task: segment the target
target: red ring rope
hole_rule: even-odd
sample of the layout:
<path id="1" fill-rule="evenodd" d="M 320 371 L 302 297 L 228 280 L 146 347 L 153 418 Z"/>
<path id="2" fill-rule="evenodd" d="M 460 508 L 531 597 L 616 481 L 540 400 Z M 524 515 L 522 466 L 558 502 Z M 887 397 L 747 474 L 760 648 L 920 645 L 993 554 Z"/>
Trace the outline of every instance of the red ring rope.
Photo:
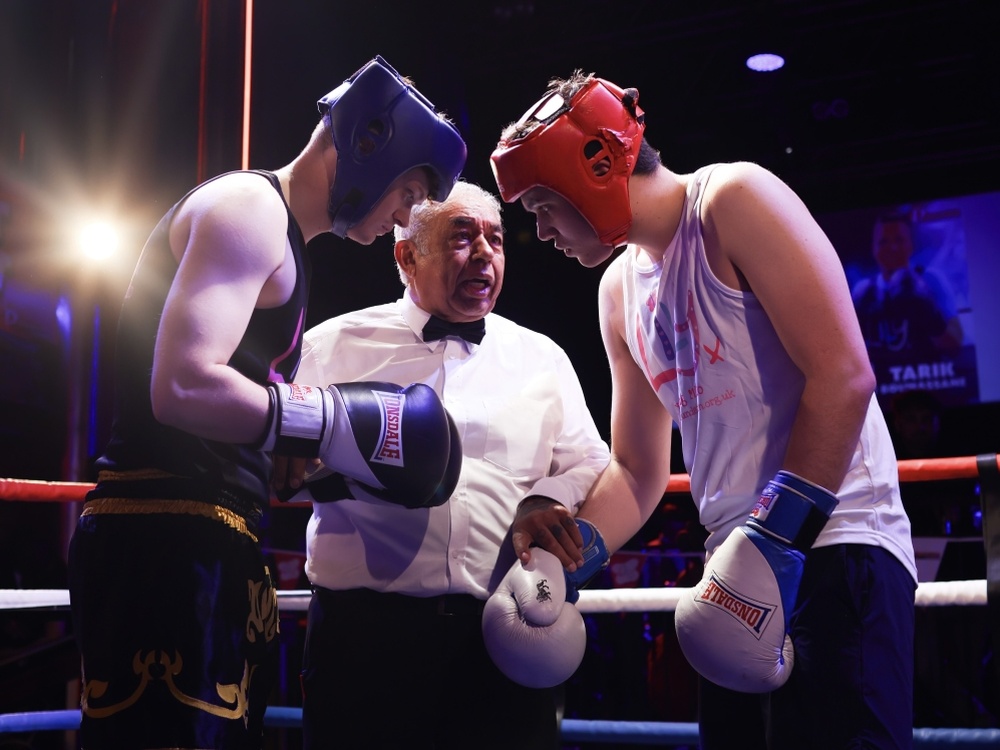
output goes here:
<path id="1" fill-rule="evenodd" d="M 83 482 L 48 481 L 0 478 L 0 500 L 16 501 L 61 502 L 82 502 L 86 494 L 95 485 Z M 899 478 L 901 482 L 908 482 L 976 478 L 979 474 L 976 456 L 942 458 L 912 459 L 898 461 Z M 690 477 L 686 474 L 675 474 L 670 476 L 665 493 L 690 493 Z M 279 506 L 285 505 L 272 498 L 272 505 Z M 1000 468 L 1000 459 L 994 456 Z"/>

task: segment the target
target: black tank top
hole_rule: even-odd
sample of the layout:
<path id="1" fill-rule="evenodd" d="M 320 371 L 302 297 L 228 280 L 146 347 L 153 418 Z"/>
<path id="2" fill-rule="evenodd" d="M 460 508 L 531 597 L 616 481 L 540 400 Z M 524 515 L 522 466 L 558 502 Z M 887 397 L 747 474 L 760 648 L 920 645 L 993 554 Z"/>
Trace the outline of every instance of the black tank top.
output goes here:
<path id="1" fill-rule="evenodd" d="M 116 341 L 114 416 L 110 441 L 103 455 L 98 460 L 99 484 L 88 498 L 122 496 L 193 499 L 217 503 L 245 514 L 259 514 L 269 497 L 270 456 L 252 446 L 206 440 L 156 421 L 152 412 L 150 390 L 155 340 L 163 307 L 178 267 L 169 247 L 168 230 L 175 211 L 197 186 L 167 212 L 150 236 L 139 259 L 121 310 Z M 288 301 L 277 308 L 255 309 L 229 365 L 255 383 L 292 382 L 299 364 L 311 270 L 302 232 L 285 202 L 288 218 L 287 234 L 296 266 L 295 286 Z M 278 178 L 271 172 L 251 170 L 269 180 L 281 196 Z"/>

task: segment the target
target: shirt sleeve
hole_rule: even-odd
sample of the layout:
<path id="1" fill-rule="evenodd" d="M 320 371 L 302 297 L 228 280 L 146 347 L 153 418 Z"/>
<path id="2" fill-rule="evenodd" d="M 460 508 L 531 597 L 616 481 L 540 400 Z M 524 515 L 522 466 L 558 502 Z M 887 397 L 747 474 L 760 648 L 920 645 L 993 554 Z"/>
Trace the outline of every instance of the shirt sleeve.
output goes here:
<path id="1" fill-rule="evenodd" d="M 555 359 L 561 385 L 564 419 L 561 433 L 552 451 L 552 461 L 549 475 L 537 481 L 528 494 L 540 495 L 554 499 L 575 513 L 586 498 L 591 487 L 610 460 L 610 452 L 607 443 L 601 438 L 587 404 L 578 376 L 565 352 L 558 348 Z"/>

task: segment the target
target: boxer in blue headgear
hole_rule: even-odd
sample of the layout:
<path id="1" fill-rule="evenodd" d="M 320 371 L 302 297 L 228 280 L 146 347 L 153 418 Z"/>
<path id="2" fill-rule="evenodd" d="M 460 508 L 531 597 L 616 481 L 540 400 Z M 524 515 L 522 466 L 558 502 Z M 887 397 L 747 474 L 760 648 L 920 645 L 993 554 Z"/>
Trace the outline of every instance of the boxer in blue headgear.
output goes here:
<path id="1" fill-rule="evenodd" d="M 363 220 L 373 209 L 392 182 L 413 168 L 424 167 L 430 172 L 430 198 L 441 201 L 446 198 L 464 166 L 467 152 L 465 144 L 455 127 L 434 109 L 430 102 L 379 55 L 317 103 L 337 151 L 337 171 L 330 193 L 329 213 L 334 234 L 344 238 L 348 230 Z"/>
<path id="2" fill-rule="evenodd" d="M 445 198 L 464 164 L 466 148 L 455 128 L 378 58 L 321 101 L 322 112 L 303 150 L 289 163 L 274 170 L 245 169 L 214 176 L 181 196 L 154 228 L 138 260 L 118 320 L 111 436 L 95 464 L 99 479 L 84 506 L 72 543 L 70 593 L 82 669 L 81 745 L 91 747 L 247 748 L 262 745 L 264 711 L 279 671 L 278 612 L 271 572 L 261 547 L 259 526 L 273 489 L 298 483 L 306 465 L 321 459 L 325 467 L 377 491 L 379 500 L 404 506 L 431 505 L 449 497 L 461 454 L 453 444 L 449 417 L 434 390 L 423 383 L 302 383 L 297 377 L 312 278 L 307 242 L 331 230 L 363 246 L 409 222 L 411 209 L 429 196 Z M 394 430 L 387 431 L 382 417 L 391 408 Z"/>

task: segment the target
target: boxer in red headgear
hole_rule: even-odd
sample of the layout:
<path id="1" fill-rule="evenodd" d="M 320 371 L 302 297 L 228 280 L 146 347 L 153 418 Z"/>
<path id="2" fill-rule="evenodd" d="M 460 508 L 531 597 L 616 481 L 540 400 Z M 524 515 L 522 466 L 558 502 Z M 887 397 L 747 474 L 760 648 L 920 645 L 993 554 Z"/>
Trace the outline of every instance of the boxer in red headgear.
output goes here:
<path id="1" fill-rule="evenodd" d="M 668 481 L 672 425 L 678 425 L 692 494 L 708 533 L 706 574 L 676 609 L 677 634 L 685 655 L 702 677 L 699 707 L 702 748 L 904 748 L 912 742 L 913 598 L 916 576 L 910 529 L 900 498 L 894 454 L 885 422 L 874 396 L 875 382 L 840 260 L 832 245 L 797 195 L 770 171 L 747 162 L 712 164 L 683 175 L 664 167 L 647 138 L 637 92 L 579 72 L 553 83 L 544 97 L 504 131 L 491 161 L 501 195 L 535 214 L 538 236 L 587 267 L 609 262 L 600 287 L 600 321 L 612 375 L 612 461 L 579 511 L 612 553 L 636 533 L 658 504 Z M 557 556 L 570 574 L 591 564 L 566 534 L 555 539 L 534 515 L 552 503 L 524 504 L 511 529 L 520 564 L 531 565 L 533 544 Z M 531 662 L 538 653 L 495 648 L 500 658 Z M 522 642 L 519 629 L 490 634 L 492 638 Z M 517 582 L 495 595 L 521 599 Z"/>
<path id="2" fill-rule="evenodd" d="M 589 222 L 602 242 L 616 246 L 624 243 L 631 221 L 628 181 L 636 165 L 644 128 L 644 114 L 637 104 L 638 93 L 633 89 L 625 91 L 606 80 L 593 78 L 567 101 L 559 92 L 549 93 L 525 114 L 493 154 L 492 165 L 502 197 L 507 202 L 513 202 L 534 186 L 547 187 L 569 200 Z"/>

